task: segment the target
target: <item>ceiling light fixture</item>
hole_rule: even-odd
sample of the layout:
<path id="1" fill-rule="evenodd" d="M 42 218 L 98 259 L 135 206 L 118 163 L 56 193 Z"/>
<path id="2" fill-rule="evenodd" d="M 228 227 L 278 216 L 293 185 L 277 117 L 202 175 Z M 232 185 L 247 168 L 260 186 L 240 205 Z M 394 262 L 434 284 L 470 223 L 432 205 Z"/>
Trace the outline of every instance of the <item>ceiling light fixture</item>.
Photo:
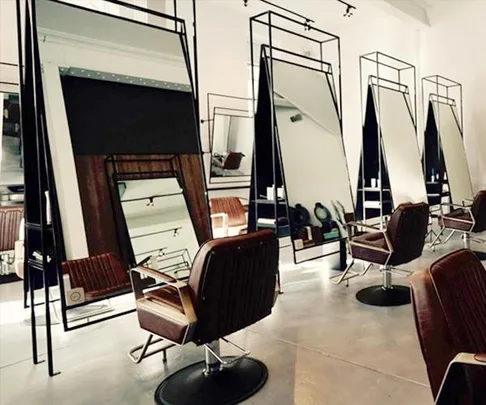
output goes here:
<path id="1" fill-rule="evenodd" d="M 145 205 L 148 207 L 152 207 L 156 206 L 154 204 L 154 197 L 149 197 L 149 202 Z"/>
<path id="2" fill-rule="evenodd" d="M 356 10 L 356 7 L 342 0 L 336 0 L 339 2 L 345 5 L 346 7 L 346 9 L 343 15 L 345 17 L 350 17 L 354 15 L 354 10 Z"/>

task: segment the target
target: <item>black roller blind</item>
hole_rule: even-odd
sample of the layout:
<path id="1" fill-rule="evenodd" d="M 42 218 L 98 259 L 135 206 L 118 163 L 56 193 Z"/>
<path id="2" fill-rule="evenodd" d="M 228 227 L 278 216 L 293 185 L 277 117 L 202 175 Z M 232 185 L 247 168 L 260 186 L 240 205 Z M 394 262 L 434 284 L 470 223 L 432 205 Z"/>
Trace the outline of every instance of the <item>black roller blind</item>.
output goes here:
<path id="1" fill-rule="evenodd" d="M 73 148 L 75 155 L 141 154 L 150 153 L 176 154 L 181 153 L 199 153 L 198 138 L 192 93 L 134 85 L 70 76 L 62 76 L 61 80 Z"/>

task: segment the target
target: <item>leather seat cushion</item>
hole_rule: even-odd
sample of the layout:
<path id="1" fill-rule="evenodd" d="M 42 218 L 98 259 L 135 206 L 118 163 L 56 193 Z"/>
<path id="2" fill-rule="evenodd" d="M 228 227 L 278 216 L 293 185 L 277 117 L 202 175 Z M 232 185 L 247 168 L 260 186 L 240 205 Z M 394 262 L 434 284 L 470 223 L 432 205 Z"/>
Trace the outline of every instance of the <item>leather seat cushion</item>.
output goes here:
<path id="1" fill-rule="evenodd" d="M 377 248 L 381 249 L 388 250 L 388 249 L 384 235 L 380 232 L 371 232 L 353 238 L 350 244 L 351 251 L 354 258 L 359 259 L 373 263 L 382 264 L 386 263 L 386 261 L 389 255 L 388 253 L 381 251 L 373 250 L 373 248 Z M 363 246 L 359 246 L 352 243 L 354 242 L 371 247 L 369 248 Z"/>
<path id="2" fill-rule="evenodd" d="M 467 211 L 459 210 L 455 210 L 448 214 L 441 216 L 440 221 L 441 225 L 447 228 L 462 231 L 467 231 L 471 229 L 472 219 L 470 215 Z M 469 221 L 469 223 L 464 222 L 456 221 L 450 218 L 459 219 L 465 221 Z"/>
<path id="3" fill-rule="evenodd" d="M 182 313 L 184 313 L 183 307 L 180 298 L 178 291 L 175 287 L 169 286 L 164 286 L 164 287 L 151 291 L 145 294 L 145 297 L 158 303 L 167 305 L 176 310 Z"/>
<path id="4" fill-rule="evenodd" d="M 88 300 L 115 294 L 118 292 L 126 291 L 130 291 L 132 289 L 130 281 L 116 286 L 90 291 L 85 293 L 86 299 Z"/>

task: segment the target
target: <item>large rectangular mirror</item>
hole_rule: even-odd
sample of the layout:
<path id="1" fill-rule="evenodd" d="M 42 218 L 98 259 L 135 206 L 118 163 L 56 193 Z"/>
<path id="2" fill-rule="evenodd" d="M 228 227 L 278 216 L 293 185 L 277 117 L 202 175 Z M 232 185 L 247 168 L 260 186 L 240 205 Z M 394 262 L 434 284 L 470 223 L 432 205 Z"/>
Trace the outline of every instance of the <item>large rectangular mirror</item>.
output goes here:
<path id="1" fill-rule="evenodd" d="M 439 135 L 441 151 L 444 162 L 445 175 L 444 182 L 448 183 L 448 186 L 452 203 L 457 204 L 469 203 L 473 200 L 474 196 L 467 158 L 462 136 L 462 132 L 460 127 L 457 108 L 453 100 L 449 100 L 439 99 L 435 97 L 431 102 L 433 112 Z"/>
<path id="2" fill-rule="evenodd" d="M 36 0 L 36 19 L 47 127 L 57 199 L 53 206 L 58 208 L 63 239 L 58 253 L 63 259 L 63 276 L 68 306 L 80 305 L 124 293 L 130 288 L 129 267 L 143 259 L 144 250 L 158 249 L 176 256 L 178 237 L 152 240 L 137 234 L 150 228 L 156 232 L 175 227 L 170 216 L 153 207 L 151 220 L 156 221 L 150 226 L 144 223 L 150 216 L 141 209 L 148 207 L 140 202 L 125 202 L 135 256 L 133 263 L 127 259 L 126 245 L 121 242 L 118 212 L 114 209 L 113 196 L 118 194 L 118 185 L 106 168 L 106 160 L 113 157 L 118 172 L 151 174 L 156 172 L 173 171 L 187 180 L 184 205 L 194 219 L 191 237 L 197 236 L 191 243 L 180 245 L 189 252 L 182 261 L 189 264 L 196 247 L 210 236 L 210 227 L 191 73 L 184 20 L 162 17 L 135 10 L 120 3 L 106 9 L 89 10 L 86 2 L 77 1 L 78 6 L 50 0 Z M 165 183 L 158 192 L 154 190 L 155 204 L 169 204 L 171 212 L 178 214 L 176 206 L 185 196 L 158 197 L 167 187 L 182 188 Z M 141 181 L 127 182 L 125 198 L 132 199 L 131 194 L 158 186 Z M 73 289 L 82 291 L 82 300 L 75 302 L 71 299 Z M 107 269 L 117 274 L 113 277 L 105 274 Z M 175 159 L 178 163 L 175 169 L 172 164 Z M 80 268 L 86 270 L 80 277 Z"/>
<path id="3" fill-rule="evenodd" d="M 157 179 L 119 180 L 117 182 L 120 201 L 132 250 L 134 264 L 144 262 L 147 267 L 178 277 L 185 276 L 190 268 L 199 246 L 183 190 L 177 178 L 161 178 Z"/>
<path id="4" fill-rule="evenodd" d="M 342 135 L 341 124 L 334 91 L 333 76 L 330 71 L 317 70 L 281 60 L 274 59 L 272 64 L 273 76 L 273 101 L 275 110 L 277 143 L 281 161 L 284 184 L 283 198 L 288 204 L 292 242 L 295 251 L 302 250 L 341 240 L 346 236 L 345 224 L 345 214 L 355 213 Z"/>
<path id="5" fill-rule="evenodd" d="M 393 87 L 373 85 L 372 89 L 375 108 L 377 113 L 385 162 L 383 170 L 387 170 L 393 204 L 395 208 L 402 203 L 410 202 L 415 203 L 428 201 L 414 119 L 412 114 L 411 101 L 407 86 L 403 85 Z"/>
<path id="6" fill-rule="evenodd" d="M 210 180 L 212 183 L 231 182 L 248 182 L 251 175 L 254 134 L 254 125 L 253 118 L 249 116 L 247 111 L 225 108 L 215 108 L 213 118 L 211 140 L 211 165 Z"/>

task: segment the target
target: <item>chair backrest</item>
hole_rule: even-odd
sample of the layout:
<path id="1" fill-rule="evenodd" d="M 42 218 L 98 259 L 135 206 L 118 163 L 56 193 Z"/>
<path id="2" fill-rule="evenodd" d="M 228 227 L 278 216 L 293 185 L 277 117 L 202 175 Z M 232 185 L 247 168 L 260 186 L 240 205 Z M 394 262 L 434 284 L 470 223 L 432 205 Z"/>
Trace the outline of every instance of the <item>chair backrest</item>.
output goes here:
<path id="1" fill-rule="evenodd" d="M 62 263 L 63 274 L 69 274 L 71 288 L 75 288 L 82 287 L 86 293 L 101 292 L 105 290 L 123 286 L 130 282 L 129 276 L 120 259 L 114 253 L 108 253 L 86 258 L 66 261 Z"/>
<path id="2" fill-rule="evenodd" d="M 0 207 L 0 252 L 10 251 L 15 249 L 15 243 L 19 238 L 19 234 L 20 226 L 24 213 L 23 207 Z"/>
<path id="3" fill-rule="evenodd" d="M 239 152 L 229 152 L 225 159 L 223 167 L 223 169 L 230 170 L 237 170 L 240 168 L 241 162 L 244 156 L 245 156 L 243 153 Z"/>
<path id="4" fill-rule="evenodd" d="M 417 272 L 411 277 L 412 299 L 417 330 L 433 394 L 436 397 L 450 361 L 460 352 L 477 353 L 486 353 L 486 270 L 471 250 L 461 249 L 444 256 L 435 262 L 426 270 Z M 483 384 L 478 386 L 486 386 L 486 373 L 476 373 L 474 377 L 476 383 Z"/>
<path id="5" fill-rule="evenodd" d="M 190 288 L 192 300 L 198 320 L 193 340 L 197 344 L 208 343 L 247 327 L 269 315 L 273 306 L 275 289 L 278 271 L 279 249 L 278 239 L 275 233 L 269 230 L 265 230 L 240 236 L 211 240 L 202 245 L 193 263 L 188 283 Z"/>
<path id="6" fill-rule="evenodd" d="M 220 198 L 214 198 L 210 199 L 210 208 L 211 214 L 226 213 L 228 216 L 228 226 L 243 226 L 247 224 L 246 214 L 242 204 L 239 198 L 235 197 L 224 197 Z M 222 218 L 214 218 L 212 224 L 214 228 L 219 228 L 223 226 L 223 222 Z"/>
<path id="7" fill-rule="evenodd" d="M 390 265 L 397 265 L 409 262 L 421 256 L 428 228 L 429 212 L 429 206 L 424 202 L 415 204 L 409 203 L 400 204 L 391 217 L 387 229 L 387 233 L 394 250 L 394 252 L 390 260 Z"/>
<path id="8" fill-rule="evenodd" d="M 477 193 L 472 204 L 471 211 L 475 220 L 475 225 L 472 232 L 481 232 L 486 231 L 486 190 L 482 190 Z"/>

